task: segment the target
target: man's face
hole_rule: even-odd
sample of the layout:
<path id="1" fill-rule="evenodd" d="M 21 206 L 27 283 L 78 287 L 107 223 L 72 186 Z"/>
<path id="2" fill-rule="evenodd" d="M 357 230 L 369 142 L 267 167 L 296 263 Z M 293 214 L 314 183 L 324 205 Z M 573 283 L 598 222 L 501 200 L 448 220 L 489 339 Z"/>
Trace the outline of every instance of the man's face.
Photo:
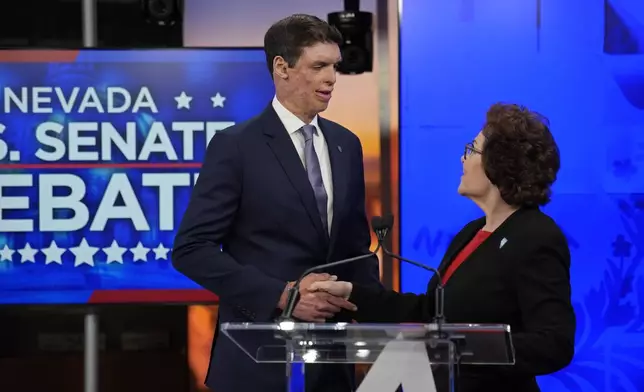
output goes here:
<path id="1" fill-rule="evenodd" d="M 334 43 L 320 43 L 304 48 L 300 57 L 293 67 L 289 67 L 284 63 L 277 62 L 275 69 L 276 76 L 285 81 L 277 87 L 283 91 L 284 99 L 288 100 L 292 109 L 298 112 L 294 114 L 312 118 L 317 114 L 324 111 L 328 106 L 336 80 L 336 68 L 341 60 L 341 53 L 338 45 Z"/>

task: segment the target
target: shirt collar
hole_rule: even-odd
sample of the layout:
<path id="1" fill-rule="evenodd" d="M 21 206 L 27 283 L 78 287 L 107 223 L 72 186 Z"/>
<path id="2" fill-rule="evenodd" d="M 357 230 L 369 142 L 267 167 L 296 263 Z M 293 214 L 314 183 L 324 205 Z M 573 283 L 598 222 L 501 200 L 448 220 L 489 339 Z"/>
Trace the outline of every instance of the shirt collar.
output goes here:
<path id="1" fill-rule="evenodd" d="M 279 101 L 275 95 L 272 102 L 272 105 L 276 113 L 282 122 L 288 133 L 290 135 L 300 130 L 306 124 L 300 119 L 282 105 Z M 314 125 L 319 132 L 320 129 L 318 123 L 318 116 L 316 115 L 311 122 L 310 125 Z"/>

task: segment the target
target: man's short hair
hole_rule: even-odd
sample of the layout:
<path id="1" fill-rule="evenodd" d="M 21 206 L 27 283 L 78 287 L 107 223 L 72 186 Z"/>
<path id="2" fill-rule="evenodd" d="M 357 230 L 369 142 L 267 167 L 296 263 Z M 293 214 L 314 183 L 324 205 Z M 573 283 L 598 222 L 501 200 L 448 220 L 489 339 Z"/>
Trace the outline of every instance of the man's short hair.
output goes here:
<path id="1" fill-rule="evenodd" d="M 342 44 L 342 36 L 337 28 L 314 16 L 303 14 L 294 14 L 283 19 L 273 24 L 266 33 L 264 39 L 264 47 L 268 69 L 271 75 L 273 74 L 273 62 L 276 56 L 281 56 L 288 63 L 289 67 L 294 67 L 301 55 L 304 48 L 313 46 L 319 43 L 331 43 Z"/>

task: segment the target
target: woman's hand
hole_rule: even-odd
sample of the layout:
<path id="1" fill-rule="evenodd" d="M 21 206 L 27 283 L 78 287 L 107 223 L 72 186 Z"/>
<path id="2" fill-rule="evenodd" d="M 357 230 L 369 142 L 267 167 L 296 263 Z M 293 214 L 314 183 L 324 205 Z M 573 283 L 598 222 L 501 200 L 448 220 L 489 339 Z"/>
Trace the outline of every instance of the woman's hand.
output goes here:
<path id="1" fill-rule="evenodd" d="M 336 281 L 329 280 L 325 281 L 318 281 L 314 282 L 308 287 L 308 291 L 312 292 L 321 291 L 326 292 L 332 295 L 343 298 L 348 299 L 351 294 L 353 287 L 352 283 L 343 281 Z"/>

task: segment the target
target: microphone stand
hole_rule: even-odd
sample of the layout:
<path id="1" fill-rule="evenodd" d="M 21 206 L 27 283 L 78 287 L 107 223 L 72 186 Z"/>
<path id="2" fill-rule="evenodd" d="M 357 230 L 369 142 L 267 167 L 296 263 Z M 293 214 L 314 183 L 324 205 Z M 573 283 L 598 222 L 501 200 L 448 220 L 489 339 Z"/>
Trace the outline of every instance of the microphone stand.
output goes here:
<path id="1" fill-rule="evenodd" d="M 439 336 L 443 338 L 442 327 L 445 322 L 444 309 L 444 289 L 441 278 L 440 272 L 436 269 L 414 261 L 404 258 L 389 251 L 383 246 L 382 248 L 384 253 L 389 256 L 412 264 L 430 271 L 436 275 L 438 282 L 435 291 L 435 310 L 433 320 L 434 323 L 436 323 Z"/>
<path id="2" fill-rule="evenodd" d="M 384 239 L 393 225 L 393 216 L 387 216 L 383 218 L 376 216 L 372 223 L 374 227 L 374 231 L 378 239 L 379 246 L 387 256 L 412 264 L 420 268 L 431 271 L 436 275 L 438 282 L 435 291 L 435 296 L 434 300 L 435 304 L 435 310 L 433 320 L 437 327 L 438 338 L 444 338 L 443 329 L 443 324 L 445 323 L 444 308 L 444 289 L 440 272 L 435 268 L 426 265 L 403 257 L 395 254 L 389 251 L 384 244 Z"/>
<path id="3" fill-rule="evenodd" d="M 367 254 L 362 255 L 325 264 L 315 266 L 305 270 L 292 287 L 288 289 L 287 301 L 284 310 L 279 318 L 280 322 L 287 321 L 294 321 L 292 315 L 296 305 L 300 297 L 299 291 L 301 282 L 305 277 L 311 273 L 325 269 L 371 257 L 376 256 L 378 251 L 381 247 L 381 242 L 380 239 L 378 245 L 374 251 Z"/>

